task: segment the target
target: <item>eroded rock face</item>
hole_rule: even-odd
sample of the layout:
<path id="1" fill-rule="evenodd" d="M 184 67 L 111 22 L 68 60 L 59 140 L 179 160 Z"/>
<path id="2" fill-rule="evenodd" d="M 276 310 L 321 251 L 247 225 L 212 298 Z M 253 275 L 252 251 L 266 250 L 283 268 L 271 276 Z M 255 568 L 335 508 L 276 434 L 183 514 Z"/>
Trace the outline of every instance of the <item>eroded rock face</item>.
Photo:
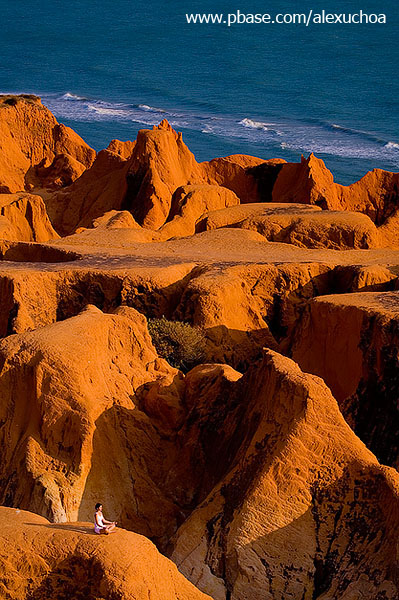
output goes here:
<path id="1" fill-rule="evenodd" d="M 399 174 L 376 169 L 367 173 L 362 179 L 348 186 L 336 184 L 331 173 L 326 167 L 323 161 L 311 154 L 308 159 L 302 158 L 301 163 L 288 163 L 282 166 L 280 170 L 272 191 L 272 197 L 274 202 L 295 202 L 311 204 L 332 210 L 347 210 L 361 212 L 369 216 L 376 225 L 381 225 L 394 213 L 396 213 L 398 204 Z"/>
<path id="2" fill-rule="evenodd" d="M 298 215 L 309 212 L 316 213 L 321 211 L 321 208 L 313 205 L 264 202 L 241 204 L 223 209 L 208 211 L 203 215 L 202 219 L 197 222 L 196 227 L 196 233 L 216 229 L 230 227 L 241 227 L 241 223 L 245 223 L 249 219 L 263 218 L 276 215 L 294 214 Z"/>
<path id="3" fill-rule="evenodd" d="M 117 154 L 123 158 L 126 159 L 130 157 L 132 153 L 135 146 L 136 141 L 122 141 L 115 139 L 108 144 L 107 150 L 108 150 Z"/>
<path id="4" fill-rule="evenodd" d="M 240 199 L 230 190 L 221 186 L 202 185 L 183 186 L 177 189 L 173 196 L 171 208 L 169 213 L 168 222 L 159 229 L 162 239 L 169 239 L 173 237 L 180 237 L 193 235 L 196 230 L 196 224 L 207 211 L 222 209 L 226 207 L 239 205 Z"/>
<path id="5" fill-rule="evenodd" d="M 93 523 L 72 523 L 60 525 L 52 525 L 44 518 L 30 512 L 0 507 L 0 596 L 6 600 L 83 600 L 179 600 L 212 600 L 197 589 L 180 574 L 173 563 L 161 555 L 149 540 L 137 534 L 119 529 L 112 535 L 99 537 L 93 533 Z"/>
<path id="6" fill-rule="evenodd" d="M 188 321 L 205 328 L 208 341 L 208 359 L 229 364 L 240 370 L 247 368 L 252 361 L 259 358 L 263 347 L 277 349 L 280 343 L 290 335 L 306 299 L 322 293 L 331 286 L 332 272 L 328 265 L 314 263 L 299 265 L 237 265 L 214 269 L 209 268 L 188 282 L 174 315 L 179 319 Z"/>
<path id="7" fill-rule="evenodd" d="M 64 188 L 70 185 L 83 174 L 87 167 L 66 153 L 62 154 L 57 154 L 52 162 L 48 167 L 46 164 L 46 159 L 43 159 L 35 169 L 34 174 L 37 178 L 36 185 L 39 185 L 44 188 Z"/>
<path id="8" fill-rule="evenodd" d="M 352 248 L 374 248 L 384 244 L 376 227 L 369 217 L 360 213 L 344 211 L 322 211 L 316 206 L 311 205 L 289 204 L 261 203 L 259 204 L 249 204 L 204 214 L 197 223 L 195 228 L 197 232 L 215 229 L 221 227 L 232 227 L 257 231 L 269 241 L 293 244 L 300 247 L 309 248 L 329 248 L 345 250 Z"/>
<path id="9" fill-rule="evenodd" d="M 216 418 L 215 428 L 223 438 L 223 449 L 230 443 L 234 449 L 230 459 L 231 469 L 176 533 L 172 557 L 180 570 L 216 599 L 267 598 L 275 600 L 306 598 L 347 599 L 363 596 L 397 598 L 396 563 L 396 540 L 399 523 L 399 477 L 395 471 L 382 467 L 346 424 L 330 392 L 321 379 L 302 373 L 293 361 L 268 350 L 262 362 L 233 384 L 229 395 L 225 396 L 225 407 Z M 210 452 L 206 460 L 214 461 L 214 453 Z"/>
<path id="10" fill-rule="evenodd" d="M 271 351 L 243 376 L 225 365 L 203 365 L 192 370 L 185 379 L 155 355 L 143 319 L 134 309 L 120 308 L 115 315 L 105 315 L 91 307 L 77 317 L 28 333 L 7 337 L 0 345 L 2 371 L 0 375 L 2 438 L 11 442 L 1 467 L 2 502 L 23 507 L 27 505 L 59 522 L 72 517 L 88 518 L 98 497 L 119 521 L 158 540 L 164 547 L 180 522 L 185 521 L 175 536 L 172 556 L 184 574 L 215 599 L 248 597 L 293 598 L 324 593 L 326 598 L 349 597 L 360 593 L 396 599 L 396 584 L 391 574 L 396 559 L 391 552 L 399 524 L 398 477 L 394 472 L 382 467 L 345 424 L 333 397 L 320 379 L 302 373 L 293 362 Z M 58 562 L 50 572 L 58 573 Z"/>
<path id="11" fill-rule="evenodd" d="M 216 158 L 208 162 L 201 163 L 201 166 L 207 178 L 218 185 L 225 187 L 233 191 L 240 199 L 241 203 L 257 202 L 259 198 L 258 180 L 260 179 L 258 173 L 261 167 L 264 171 L 271 167 L 272 171 L 274 165 L 285 163 L 283 159 L 274 159 L 267 161 L 255 157 L 244 155 L 231 155 L 231 156 L 220 158 Z"/>
<path id="12" fill-rule="evenodd" d="M 0 249 L 0 256 L 6 260 L 0 263 L 0 291 L 3 308 L 0 323 L 0 336 L 17 333 L 75 316 L 88 302 L 107 312 L 112 311 L 122 303 L 137 309 L 148 317 L 165 317 L 185 321 L 205 328 L 208 340 L 208 359 L 227 363 L 241 370 L 257 359 L 263 346 L 288 351 L 292 333 L 308 300 L 320 295 L 368 290 L 393 290 L 397 284 L 397 275 L 393 266 L 399 259 L 394 251 L 363 251 L 361 257 L 354 251 L 306 250 L 290 245 L 266 242 L 258 232 L 236 229 L 220 229 L 166 242 L 151 242 L 156 232 L 133 227 L 114 227 L 125 213 L 114 213 L 95 227 L 48 245 L 9 244 Z M 31 264 L 23 265 L 24 256 Z"/>
<path id="13" fill-rule="evenodd" d="M 348 294 L 321 297 L 310 302 L 296 332 L 292 352 L 293 357 L 304 370 L 321 376 L 330 388 L 337 399 L 345 418 L 357 434 L 378 457 L 382 463 L 399 467 L 399 433 L 393 423 L 397 423 L 399 418 L 398 389 L 399 364 L 397 351 L 399 327 L 399 303 L 398 292 L 369 293 L 365 294 Z"/>
<path id="14" fill-rule="evenodd" d="M 61 597 L 93 600 L 203 598 L 141 538 L 120 530 L 115 538 L 90 539 L 85 524 L 59 525 L 67 520 L 92 520 L 94 503 L 104 502 L 107 516 L 152 539 L 175 560 L 188 578 L 216 600 L 319 600 L 398 599 L 398 472 L 379 464 L 371 449 L 383 463 L 398 466 L 397 412 L 397 297 L 399 265 L 397 175 L 376 170 L 351 186 L 338 186 L 323 163 L 312 155 L 298 164 L 235 155 L 200 164 L 167 121 L 150 131 L 142 129 L 136 142 L 114 140 L 96 156 L 72 131 L 58 123 L 36 98 L 0 99 L 0 145 L 8 142 L 10 154 L 0 153 L 0 448 L 0 504 L 29 509 L 56 522 L 55 526 L 22 513 L 25 528 L 18 529 L 17 513 L 0 511 L 0 580 L 11 600 Z M 204 327 L 207 340 L 207 362 L 183 375 L 158 356 L 147 331 L 146 317 L 164 317 Z M 41 195 L 7 192 L 25 188 Z M 339 409 L 369 450 L 346 424 Z M 7 518 L 16 532 L 11 542 Z"/>
<path id="15" fill-rule="evenodd" d="M 115 315 L 106 315 L 94 307 L 89 307 L 78 316 L 34 331 L 6 338 L 0 344 L 0 412 L 2 456 L 0 476 L 0 503 L 30 509 L 54 521 L 75 520 L 79 517 L 89 518 L 99 495 L 123 525 L 152 537 L 158 537 L 173 529 L 179 513 L 172 500 L 167 498 L 158 487 L 164 479 L 162 475 L 175 456 L 172 443 L 162 442 L 157 431 L 143 412 L 137 409 L 135 395 L 145 383 L 160 380 L 170 387 L 179 373 L 156 355 L 147 330 L 145 318 L 131 308 L 119 308 Z"/>
<path id="16" fill-rule="evenodd" d="M 43 200 L 40 196 L 24 193 L 16 194 L 0 194 L 0 239 L 14 241 L 27 241 L 44 242 L 56 239 L 59 237 L 53 228 L 47 214 Z"/>
<path id="17" fill-rule="evenodd" d="M 12 193 L 24 190 L 30 191 L 34 187 L 48 186 L 52 187 L 67 184 L 81 174 L 82 170 L 90 166 L 95 157 L 95 151 L 91 148 L 70 128 L 58 123 L 50 111 L 42 105 L 39 98 L 27 96 L 0 96 L 0 188 L 4 192 Z M 43 172 L 45 166 L 50 167 Z"/>
<path id="18" fill-rule="evenodd" d="M 130 162 L 128 174 L 128 193 L 125 205 L 132 213 L 139 224 L 149 228 L 156 229 L 164 224 L 169 214 L 173 195 L 177 188 L 183 185 L 193 185 L 203 183 L 201 170 L 193 155 L 184 143 L 181 134 L 176 133 L 166 120 L 151 131 L 143 130 L 139 132 L 134 150 Z"/>
<path id="19" fill-rule="evenodd" d="M 126 176 L 129 168 L 128 160 L 119 154 L 108 150 L 102 150 L 97 156 L 91 167 L 86 170 L 78 180 L 68 187 L 53 193 L 45 197 L 48 212 L 54 226 L 61 235 L 67 235 L 73 233 L 78 227 L 89 227 L 94 219 L 101 217 L 106 213 L 112 210 L 119 211 L 122 207 L 127 190 Z"/>

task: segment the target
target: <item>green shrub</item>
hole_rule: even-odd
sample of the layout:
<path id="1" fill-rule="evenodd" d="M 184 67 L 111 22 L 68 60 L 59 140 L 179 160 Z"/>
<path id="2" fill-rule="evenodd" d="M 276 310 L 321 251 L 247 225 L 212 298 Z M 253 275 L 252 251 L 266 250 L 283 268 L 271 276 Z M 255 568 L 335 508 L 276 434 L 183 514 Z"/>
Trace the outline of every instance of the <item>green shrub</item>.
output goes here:
<path id="1" fill-rule="evenodd" d="M 151 337 L 159 356 L 167 360 L 171 366 L 186 372 L 195 366 L 204 362 L 206 358 L 205 345 L 206 347 L 206 340 L 204 331 L 199 327 L 193 326 L 188 323 L 168 320 L 164 317 L 157 319 L 149 319 L 148 326 Z"/>

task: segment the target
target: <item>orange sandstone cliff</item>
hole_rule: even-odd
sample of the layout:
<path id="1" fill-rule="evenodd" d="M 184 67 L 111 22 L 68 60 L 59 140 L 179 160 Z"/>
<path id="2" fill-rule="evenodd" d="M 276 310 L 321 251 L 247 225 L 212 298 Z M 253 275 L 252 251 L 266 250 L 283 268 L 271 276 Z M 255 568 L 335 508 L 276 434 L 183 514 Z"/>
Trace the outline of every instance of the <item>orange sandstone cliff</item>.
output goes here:
<path id="1" fill-rule="evenodd" d="M 47 186 L 60 186 L 68 184 L 81 175 L 84 170 L 92 164 L 96 153 L 70 128 L 58 123 L 50 111 L 42 105 L 39 97 L 26 96 L 0 96 L 0 191 L 11 193 L 26 190 L 31 191 L 34 187 Z"/>
<path id="2" fill-rule="evenodd" d="M 151 130 L 140 130 L 136 141 L 113 141 L 97 154 L 70 129 L 59 123 L 35 96 L 1 96 L 0 102 L 0 505 L 0 596 L 12 600 L 66 599 L 243 600 L 396 600 L 399 596 L 398 563 L 399 507 L 398 360 L 399 272 L 398 174 L 375 169 L 350 186 L 337 185 L 322 161 L 313 155 L 296 163 L 238 155 L 198 163 L 181 136 L 165 121 Z M 93 506 L 101 500 L 106 517 L 118 520 L 117 532 L 108 537 L 92 533 Z M 158 339 L 165 321 L 181 338 Z M 197 338 L 202 341 L 192 367 L 185 360 Z"/>
<path id="3" fill-rule="evenodd" d="M 159 554 L 154 545 L 147 539 L 131 532 L 119 530 L 117 536 L 101 537 L 92 534 L 92 526 L 88 523 L 73 523 L 53 526 L 44 518 L 29 512 L 0 507 L 0 597 L 10 600 L 58 600 L 84 599 L 147 600 L 211 600 L 200 592 L 181 575 L 174 564 Z"/>

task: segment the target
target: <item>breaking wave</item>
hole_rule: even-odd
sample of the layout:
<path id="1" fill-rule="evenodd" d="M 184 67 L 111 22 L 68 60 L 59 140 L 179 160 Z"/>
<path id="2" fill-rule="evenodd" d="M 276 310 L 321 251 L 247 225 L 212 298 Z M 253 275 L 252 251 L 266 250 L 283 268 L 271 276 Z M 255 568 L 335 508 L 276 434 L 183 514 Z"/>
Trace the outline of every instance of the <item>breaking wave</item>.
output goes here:
<path id="1" fill-rule="evenodd" d="M 140 104 L 139 103 L 138 108 L 143 110 L 147 112 L 161 113 L 165 113 L 166 111 L 162 109 L 153 107 L 145 104 Z"/>
<path id="2" fill-rule="evenodd" d="M 62 98 L 66 100 L 73 100 L 80 101 L 87 100 L 87 98 L 68 92 L 66 92 L 66 93 L 62 95 Z"/>
<path id="3" fill-rule="evenodd" d="M 254 121 L 254 120 L 248 118 L 244 118 L 238 123 L 241 125 L 248 128 L 252 128 L 254 129 L 267 131 L 270 125 L 271 124 L 258 121 Z"/>
<path id="4" fill-rule="evenodd" d="M 363 131 L 350 126 L 308 119 L 299 120 L 277 119 L 263 119 L 258 116 L 237 116 L 206 111 L 198 107 L 191 109 L 180 109 L 153 106 L 144 102 L 128 103 L 108 101 L 86 97 L 69 91 L 58 94 L 41 94 L 42 101 L 60 120 L 64 119 L 74 122 L 119 122 L 127 125 L 126 134 L 132 138 L 141 127 L 152 127 L 166 118 L 173 127 L 207 136 L 217 136 L 221 144 L 233 139 L 240 139 L 255 147 L 253 152 L 266 157 L 283 155 L 287 158 L 297 159 L 298 154 L 313 152 L 320 155 L 384 162 L 395 169 L 399 167 L 399 144 L 388 139 L 383 139 L 371 131 Z"/>
<path id="5" fill-rule="evenodd" d="M 90 104 L 89 103 L 88 108 L 88 109 L 97 113 L 98 114 L 113 117 L 123 117 L 126 115 L 126 111 L 122 109 L 111 108 L 107 108 Z"/>

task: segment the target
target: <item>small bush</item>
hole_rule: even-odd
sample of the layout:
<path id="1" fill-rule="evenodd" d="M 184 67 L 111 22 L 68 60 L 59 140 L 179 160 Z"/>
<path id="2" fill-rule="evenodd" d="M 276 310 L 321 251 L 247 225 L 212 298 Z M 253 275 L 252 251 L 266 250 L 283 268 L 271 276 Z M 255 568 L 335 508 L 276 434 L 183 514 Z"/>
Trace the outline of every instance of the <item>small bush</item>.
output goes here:
<path id="1" fill-rule="evenodd" d="M 40 99 L 39 97 L 32 94 L 21 94 L 19 95 L 0 95 L 0 106 L 16 106 L 19 101 L 23 101 L 29 104 L 37 104 Z"/>
<path id="2" fill-rule="evenodd" d="M 148 324 L 149 331 L 154 345 L 160 357 L 164 358 L 168 361 L 170 365 L 183 371 L 187 372 L 195 366 L 204 362 L 206 357 L 205 346 L 206 348 L 206 340 L 204 331 L 199 327 L 193 326 L 188 323 L 168 320 L 164 317 L 157 319 L 149 319 Z"/>
<path id="3" fill-rule="evenodd" d="M 41 99 L 37 96 L 32 94 L 21 94 L 20 97 L 26 101 L 36 103 L 36 102 Z"/>
<path id="4" fill-rule="evenodd" d="M 16 105 L 18 101 L 17 98 L 13 97 L 9 97 L 4 100 L 4 104 L 11 106 L 15 106 Z"/>

